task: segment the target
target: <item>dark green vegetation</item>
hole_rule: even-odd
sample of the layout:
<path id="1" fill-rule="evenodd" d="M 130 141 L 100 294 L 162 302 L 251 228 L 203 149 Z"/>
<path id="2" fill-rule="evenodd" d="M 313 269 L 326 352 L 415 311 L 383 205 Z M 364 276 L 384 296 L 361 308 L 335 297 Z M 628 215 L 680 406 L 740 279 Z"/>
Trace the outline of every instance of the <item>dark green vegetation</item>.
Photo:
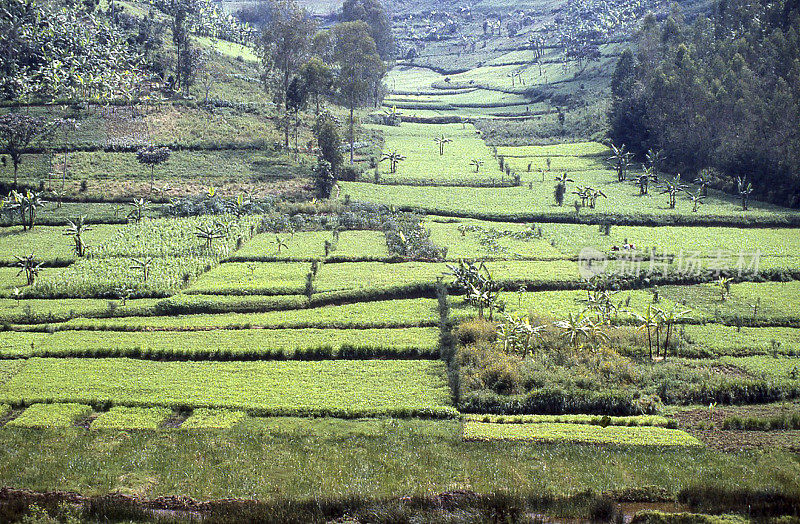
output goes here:
<path id="1" fill-rule="evenodd" d="M 665 164 L 677 171 L 703 177 L 708 185 L 732 192 L 743 191 L 749 183 L 755 193 L 771 201 L 794 207 L 799 206 L 800 170 L 800 95 L 797 90 L 800 74 L 797 57 L 800 53 L 800 8 L 792 1 L 750 3 L 735 1 L 721 3 L 710 18 L 699 17 L 691 24 L 674 15 L 661 24 L 652 16 L 644 20 L 636 40 L 635 52 L 625 51 L 618 62 L 612 81 L 611 138 L 617 143 L 624 143 L 642 158 L 649 149 L 665 151 Z M 744 187 L 737 187 L 737 177 L 745 179 Z"/>

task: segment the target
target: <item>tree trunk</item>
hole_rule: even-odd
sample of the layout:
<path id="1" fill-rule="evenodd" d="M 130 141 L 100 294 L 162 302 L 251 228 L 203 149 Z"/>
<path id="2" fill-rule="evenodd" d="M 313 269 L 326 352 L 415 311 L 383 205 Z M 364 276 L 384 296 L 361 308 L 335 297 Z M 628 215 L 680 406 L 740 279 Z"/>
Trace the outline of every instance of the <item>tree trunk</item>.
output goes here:
<path id="1" fill-rule="evenodd" d="M 352 165 L 354 162 L 354 137 L 355 139 L 354 130 L 354 106 L 351 105 L 350 109 L 349 118 L 349 128 L 350 150 L 350 164 Z"/>

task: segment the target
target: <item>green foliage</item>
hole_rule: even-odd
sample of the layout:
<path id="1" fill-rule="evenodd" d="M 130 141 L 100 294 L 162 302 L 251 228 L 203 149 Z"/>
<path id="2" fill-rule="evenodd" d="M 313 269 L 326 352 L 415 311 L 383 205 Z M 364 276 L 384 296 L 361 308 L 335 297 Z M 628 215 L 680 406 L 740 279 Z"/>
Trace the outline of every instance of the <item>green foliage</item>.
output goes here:
<path id="1" fill-rule="evenodd" d="M 373 328 L 351 329 L 311 328 L 287 329 L 234 329 L 179 331 L 132 331 L 118 332 L 62 330 L 51 334 L 0 332 L 0 357 L 34 356 L 65 357 L 123 357 L 184 360 L 253 360 L 266 359 L 287 360 L 385 357 L 390 358 L 438 358 L 437 333 L 435 328 L 408 327 L 400 329 L 381 329 Z"/>
<path id="2" fill-rule="evenodd" d="M 70 427 L 89 416 L 92 412 L 92 408 L 86 405 L 71 403 L 65 403 L 61 404 L 34 404 L 29 407 L 18 417 L 7 424 L 10 427 L 41 428 L 59 428 Z"/>
<path id="3" fill-rule="evenodd" d="M 131 430 L 154 430 L 160 428 L 167 419 L 172 415 L 172 411 L 168 408 L 156 407 L 149 408 L 139 407 L 113 407 L 108 411 L 99 415 L 90 425 L 90 429 L 95 430 L 114 430 L 118 429 Z"/>
<path id="4" fill-rule="evenodd" d="M 272 415 L 335 416 L 349 418 L 377 415 L 406 416 L 451 417 L 458 413 L 451 406 L 444 377 L 444 364 L 438 361 L 401 360 L 397 361 L 366 360 L 362 361 L 339 360 L 311 362 L 152 362 L 122 358 L 106 359 L 49 359 L 33 358 L 12 378 L 0 387 L 0 400 L 13 404 L 43 402 L 77 402 L 96 405 L 107 403 L 124 406 L 161 406 L 173 408 L 218 408 L 247 411 L 251 415 L 267 416 Z"/>
<path id="5" fill-rule="evenodd" d="M 599 426 L 582 424 L 548 423 L 544 422 L 531 424 L 504 424 L 468 421 L 464 425 L 464 440 L 483 440 L 488 441 L 501 440 L 545 442 L 575 442 L 580 443 L 667 447 L 674 446 L 701 446 L 700 441 L 686 433 L 676 429 L 667 429 L 655 427 L 637 427 L 611 426 L 603 428 Z"/>
<path id="6" fill-rule="evenodd" d="M 192 415 L 181 424 L 180 428 L 189 430 L 206 429 L 230 429 L 240 424 L 247 415 L 243 412 L 239 411 L 221 410 L 216 410 L 201 408 L 193 411 Z"/>
<path id="7" fill-rule="evenodd" d="M 727 175 L 713 184 L 742 196 L 742 208 L 747 211 L 747 197 L 754 190 L 770 200 L 794 207 L 799 203 L 797 197 L 799 156 L 797 150 L 785 146 L 799 141 L 796 122 L 800 103 L 789 87 L 796 83 L 800 70 L 794 58 L 800 51 L 795 35 L 799 27 L 797 5 L 783 1 L 755 7 L 738 1 L 718 10 L 709 18 L 699 17 L 690 25 L 673 15 L 660 24 L 653 16 L 646 19 L 638 37 L 638 50 L 635 56 L 630 51 L 621 55 L 612 83 L 611 138 L 629 146 L 641 156 L 650 148 L 663 147 L 667 166 L 674 171 L 697 173 L 704 168 L 715 168 Z M 737 186 L 737 177 L 751 176 L 753 185 L 744 194 Z M 766 135 L 757 130 L 771 130 Z"/>

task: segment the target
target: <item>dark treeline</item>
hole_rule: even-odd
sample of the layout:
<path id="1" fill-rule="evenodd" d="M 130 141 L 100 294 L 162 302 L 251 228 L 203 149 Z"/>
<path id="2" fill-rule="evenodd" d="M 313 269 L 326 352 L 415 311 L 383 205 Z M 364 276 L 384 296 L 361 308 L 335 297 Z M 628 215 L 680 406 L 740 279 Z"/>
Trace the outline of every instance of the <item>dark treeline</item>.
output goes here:
<path id="1" fill-rule="evenodd" d="M 636 52 L 627 51 L 621 56 L 612 80 L 612 107 L 610 113 L 610 137 L 616 143 L 625 143 L 635 154 L 643 156 L 648 149 L 662 149 L 666 154 L 666 167 L 689 176 L 700 174 L 719 189 L 734 190 L 738 177 L 747 177 L 760 197 L 785 205 L 800 207 L 800 4 L 795 0 L 720 0 L 709 17 L 701 16 L 689 24 L 676 12 L 661 22 L 651 15 L 644 20 L 636 38 Z"/>

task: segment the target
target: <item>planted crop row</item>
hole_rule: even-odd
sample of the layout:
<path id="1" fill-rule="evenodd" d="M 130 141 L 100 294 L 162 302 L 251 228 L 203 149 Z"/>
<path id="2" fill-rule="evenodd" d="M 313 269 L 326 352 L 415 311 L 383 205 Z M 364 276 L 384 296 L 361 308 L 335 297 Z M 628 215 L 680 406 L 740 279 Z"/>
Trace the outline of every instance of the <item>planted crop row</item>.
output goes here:
<path id="1" fill-rule="evenodd" d="M 2 357 L 39 356 L 91 357 L 120 356 L 157 359 L 224 360 L 308 359 L 312 360 L 340 358 L 370 358 L 378 356 L 401 358 L 438 358 L 438 331 L 434 328 L 405 328 L 401 329 L 261 329 L 188 331 L 122 332 L 111 334 L 101 331 L 58 331 L 52 334 L 38 333 L 0 332 Z"/>
<path id="2" fill-rule="evenodd" d="M 438 318 L 435 299 L 418 298 L 380 301 L 360 302 L 349 304 L 300 309 L 289 312 L 283 311 L 269 311 L 257 313 L 235 313 L 129 317 L 111 318 L 80 318 L 54 327 L 58 329 L 77 329 L 131 331 L 158 329 L 181 330 L 201 330 L 211 328 L 239 328 L 264 327 L 272 329 L 281 328 L 355 329 L 378 328 L 423 327 L 436 325 Z"/>
<path id="3" fill-rule="evenodd" d="M 672 420 L 660 416 L 650 415 L 619 417 L 614 417 L 594 415 L 534 415 L 508 416 L 484 414 L 469 414 L 464 416 L 468 421 L 475 422 L 498 424 L 581 424 L 601 426 L 624 426 L 635 427 L 640 426 L 673 427 L 676 423 Z"/>
<path id="4" fill-rule="evenodd" d="M 594 444 L 606 444 L 630 446 L 657 446 L 661 447 L 684 446 L 702 446 L 697 439 L 680 430 L 651 427 L 600 426 L 581 424 L 548 423 L 518 424 L 503 424 L 468 421 L 464 423 L 463 436 L 465 440 L 490 441 L 500 441 L 565 442 L 572 442 Z"/>
<path id="5" fill-rule="evenodd" d="M 321 260 L 328 258 L 339 260 L 385 260 L 390 258 L 387 248 L 384 234 L 379 231 L 341 231 L 336 237 L 331 231 L 310 231 L 296 233 L 292 235 L 285 233 L 280 234 L 268 233 L 257 235 L 227 260 L 236 262 L 261 261 Z M 328 253 L 325 252 L 326 242 L 329 247 Z"/>
<path id="6" fill-rule="evenodd" d="M 63 403 L 47 404 L 41 403 L 31 405 L 19 416 L 7 424 L 8 427 L 45 428 L 60 428 L 72 426 L 79 421 L 88 417 L 92 412 L 92 408 L 87 405 L 72 403 Z"/>
<path id="7" fill-rule="evenodd" d="M 132 407 L 116 406 L 98 416 L 90 425 L 90 429 L 94 430 L 109 429 L 122 429 L 129 430 L 133 429 L 146 430 L 154 430 L 160 428 L 164 423 L 172 414 L 172 410 L 164 407 Z"/>
<path id="8" fill-rule="evenodd" d="M 450 405 L 450 394 L 446 383 L 444 363 L 437 361 L 384 361 L 380 360 L 300 362 L 154 362 L 119 358 L 109 359 L 64 359 L 32 358 L 0 388 L 0 401 L 15 405 L 27 405 L 39 402 L 75 402 L 93 405 L 158 406 L 176 409 L 217 408 L 245 411 L 252 415 L 267 416 L 279 415 L 357 417 L 380 415 L 399 416 L 453 417 L 458 413 Z"/>

